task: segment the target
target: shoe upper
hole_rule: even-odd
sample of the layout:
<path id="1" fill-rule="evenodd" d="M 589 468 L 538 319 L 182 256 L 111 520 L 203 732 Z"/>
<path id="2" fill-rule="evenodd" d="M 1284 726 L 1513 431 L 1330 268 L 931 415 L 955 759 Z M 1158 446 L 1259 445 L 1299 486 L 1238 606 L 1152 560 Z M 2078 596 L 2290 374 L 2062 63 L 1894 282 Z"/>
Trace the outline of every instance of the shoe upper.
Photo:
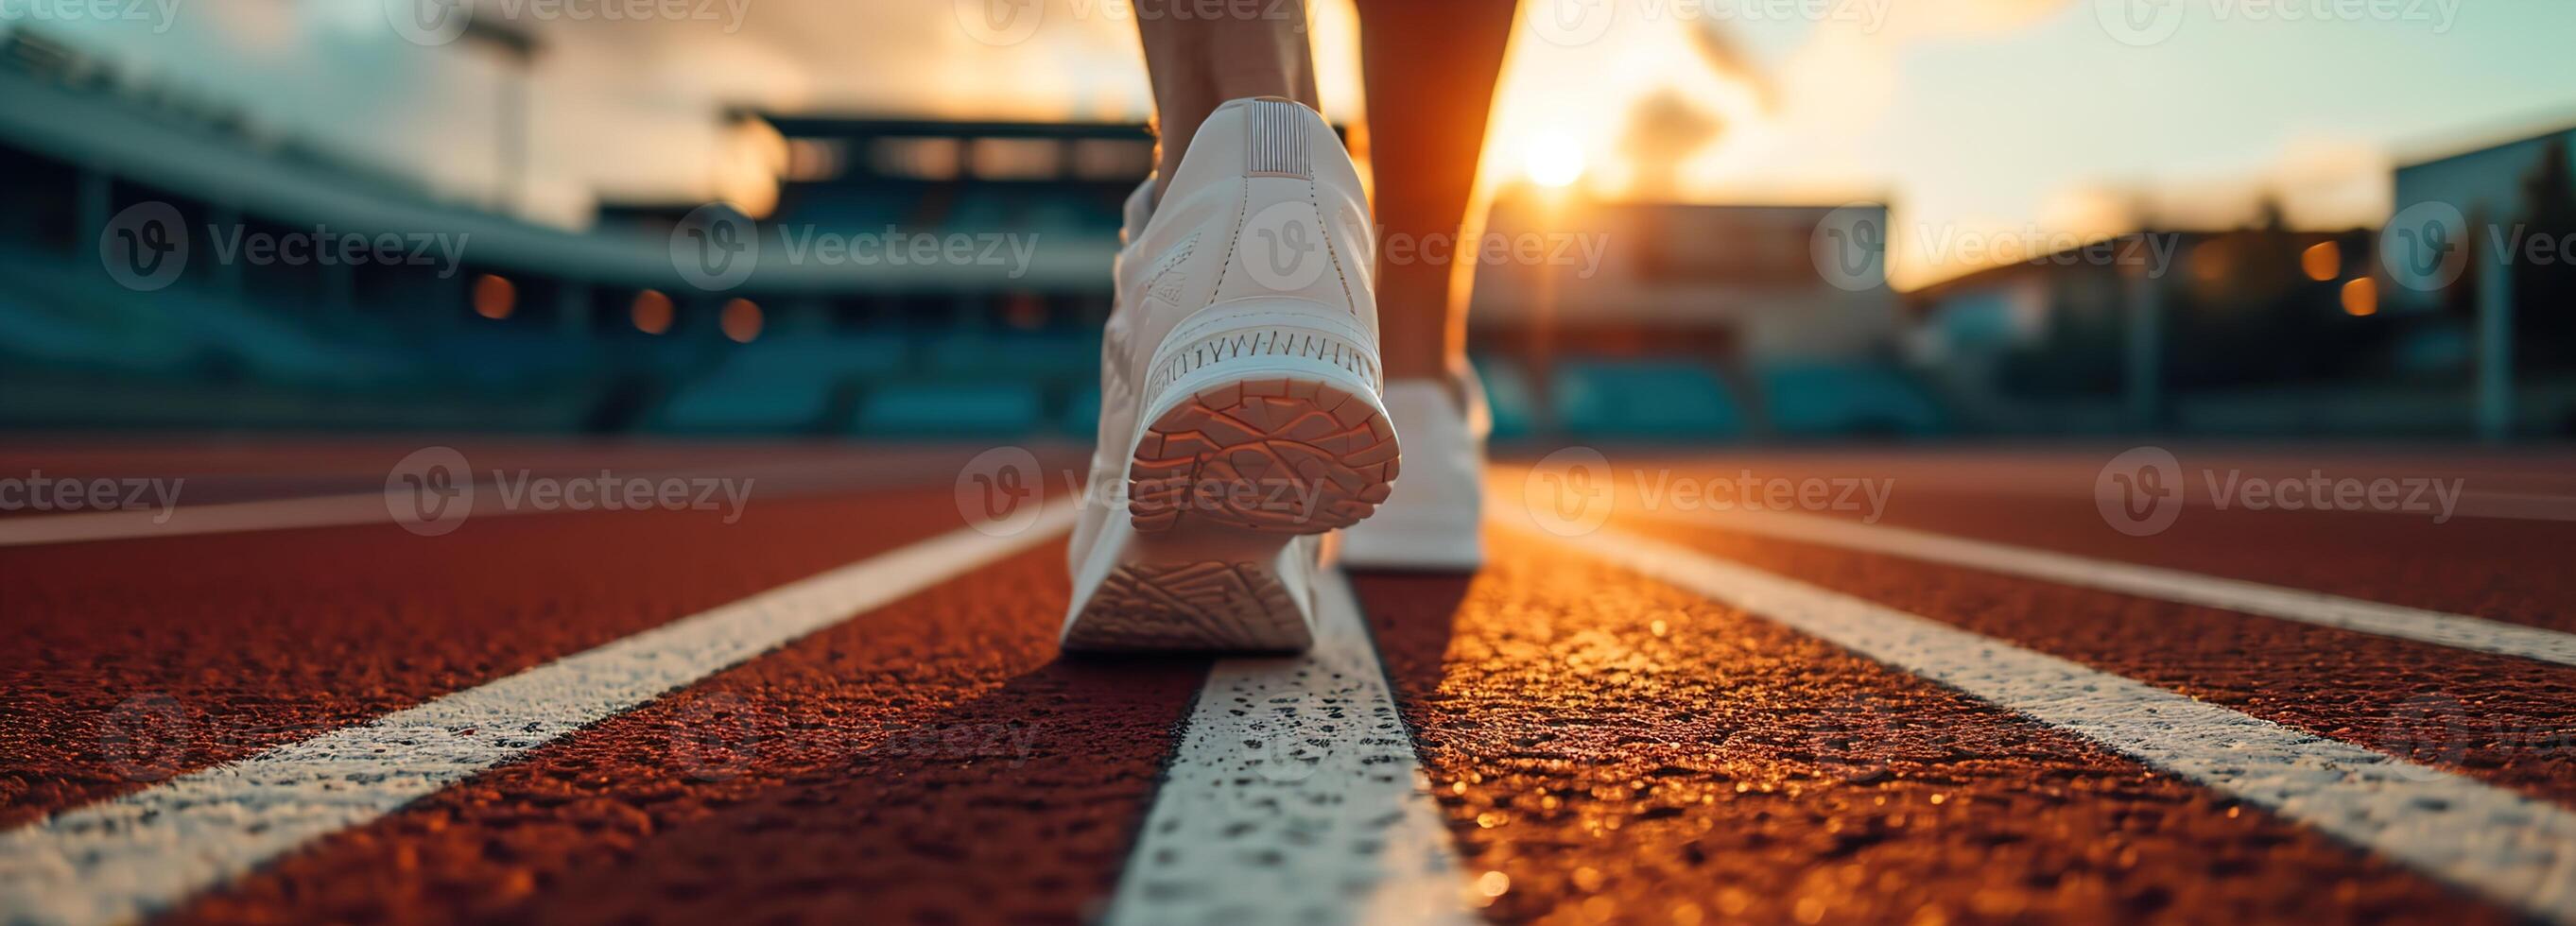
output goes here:
<path id="1" fill-rule="evenodd" d="M 1100 422 L 1082 514 L 1068 556 L 1078 572 L 1105 519 L 1124 508 L 1127 462 L 1144 403 L 1145 371 L 1171 332 L 1201 310 L 1232 299 L 1284 296 L 1348 309 L 1373 348 L 1378 330 L 1374 296 L 1374 228 L 1355 165 L 1330 126 L 1312 109 L 1285 99 L 1250 97 L 1221 104 L 1201 125 L 1157 202 L 1152 179 L 1129 198 L 1115 270 L 1116 298 L 1103 338 Z"/>
<path id="2" fill-rule="evenodd" d="M 1491 416 L 1480 384 L 1472 371 L 1459 371 L 1447 379 L 1400 379 L 1386 382 L 1383 398 L 1394 426 L 1404 441 L 1404 477 L 1372 517 L 1342 532 L 1337 560 L 1351 568 L 1474 570 L 1482 563 L 1483 475 Z"/>

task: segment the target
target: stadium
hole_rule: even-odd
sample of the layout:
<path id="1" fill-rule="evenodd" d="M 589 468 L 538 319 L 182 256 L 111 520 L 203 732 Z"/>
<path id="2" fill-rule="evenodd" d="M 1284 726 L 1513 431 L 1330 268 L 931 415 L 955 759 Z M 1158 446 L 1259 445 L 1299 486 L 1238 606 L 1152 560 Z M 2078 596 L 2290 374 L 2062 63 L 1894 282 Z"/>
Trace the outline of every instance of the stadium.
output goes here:
<path id="1" fill-rule="evenodd" d="M 2206 923 L 2576 923 L 2576 311 L 2576 72 L 2556 47 L 2576 12 L 2542 6 L 2289 15 L 2194 1 L 2012 0 L 1831 4 L 1314 0 L 1196 16 L 1176 2 L 556 4 L 444 0 L 259 0 L 234 4 L 0 6 L 0 921 L 16 923 Z M 1181 121 L 1172 82 L 1233 80 L 1241 54 L 1187 72 L 1171 48 L 1290 35 L 1318 104 L 1245 93 Z M 1396 387 L 1419 331 L 1449 338 L 1455 403 L 1426 426 Z M 1496 31 L 1490 107 L 1441 113 L 1480 22 Z M 1479 157 L 1444 179 L 1413 162 L 1437 118 L 1472 118 Z M 1173 146 L 1203 116 L 1235 166 L 1213 187 Z M 1284 281 L 1280 247 L 1313 229 L 1332 272 Z M 1454 185 L 1448 223 L 1423 232 L 1424 178 Z M 1366 323 L 1294 315 L 1331 289 Z M 1313 223 L 1263 227 L 1273 189 Z M 1210 201 L 1228 238 L 1183 234 Z"/>

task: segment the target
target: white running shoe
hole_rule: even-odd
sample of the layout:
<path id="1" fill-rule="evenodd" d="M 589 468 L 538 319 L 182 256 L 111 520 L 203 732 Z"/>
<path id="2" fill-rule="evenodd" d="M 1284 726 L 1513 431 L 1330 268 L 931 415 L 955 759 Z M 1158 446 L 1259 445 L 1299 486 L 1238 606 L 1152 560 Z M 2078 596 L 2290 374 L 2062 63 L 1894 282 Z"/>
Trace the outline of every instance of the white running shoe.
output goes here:
<path id="1" fill-rule="evenodd" d="M 1207 117 L 1156 205 L 1149 186 L 1130 199 L 1125 247 L 1116 260 L 1117 303 L 1105 331 L 1100 431 L 1083 512 L 1069 553 L 1075 585 L 1062 643 L 1078 650 L 1302 650 L 1312 643 L 1312 586 L 1321 534 L 1368 518 L 1397 474 L 1397 442 L 1382 399 L 1373 275 L 1373 227 L 1356 170 L 1335 134 L 1316 112 L 1292 101 L 1262 98 L 1229 101 Z"/>
<path id="2" fill-rule="evenodd" d="M 1448 382 L 1430 379 L 1393 380 L 1385 384 L 1384 399 L 1407 450 L 1407 479 L 1370 520 L 1339 535 L 1339 565 L 1356 570 L 1473 572 L 1482 567 L 1483 472 L 1492 419 L 1476 374 L 1465 370 Z"/>

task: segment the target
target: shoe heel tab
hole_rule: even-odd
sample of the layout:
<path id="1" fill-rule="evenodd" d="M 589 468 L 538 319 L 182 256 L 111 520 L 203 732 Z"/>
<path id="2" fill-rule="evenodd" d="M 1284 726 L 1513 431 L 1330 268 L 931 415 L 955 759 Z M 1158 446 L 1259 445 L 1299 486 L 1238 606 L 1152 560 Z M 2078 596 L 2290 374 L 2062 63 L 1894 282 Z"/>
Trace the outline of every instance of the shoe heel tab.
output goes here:
<path id="1" fill-rule="evenodd" d="M 1173 177 L 1165 178 L 1163 198 L 1167 202 L 1176 190 L 1188 197 L 1204 186 L 1248 178 L 1279 178 L 1324 182 L 1357 198 L 1361 184 L 1337 133 L 1319 112 L 1297 101 L 1272 97 L 1243 97 L 1224 102 L 1200 124 Z"/>
<path id="2" fill-rule="evenodd" d="M 1295 101 L 1273 97 L 1260 97 L 1242 101 L 1246 109 L 1246 176 L 1311 179 L 1313 175 L 1311 131 L 1322 122 L 1320 114 Z"/>

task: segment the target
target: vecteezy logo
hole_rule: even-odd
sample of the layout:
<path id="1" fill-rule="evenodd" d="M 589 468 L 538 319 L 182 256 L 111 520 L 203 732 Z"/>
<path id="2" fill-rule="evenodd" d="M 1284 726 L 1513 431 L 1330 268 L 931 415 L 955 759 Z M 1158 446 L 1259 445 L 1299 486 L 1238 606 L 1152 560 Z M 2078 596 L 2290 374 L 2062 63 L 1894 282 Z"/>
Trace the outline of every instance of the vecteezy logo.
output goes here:
<path id="1" fill-rule="evenodd" d="M 407 530 L 420 536 L 439 536 L 456 530 L 471 513 L 475 497 L 471 467 L 461 453 L 450 447 L 436 446 L 415 451 L 398 462 L 390 471 L 383 490 L 388 513 Z"/>
<path id="2" fill-rule="evenodd" d="M 1888 720 L 1898 714 L 1876 694 L 1863 694 L 1848 705 L 1829 705 L 1813 714 L 1807 724 L 1806 760 L 1814 763 L 1816 776 L 1851 782 L 1870 782 L 1886 775 L 1890 757 Z"/>
<path id="3" fill-rule="evenodd" d="M 1338 706 L 1310 692 L 1298 691 L 1265 698 L 1262 712 L 1253 719 L 1246 744 L 1251 753 L 1248 763 L 1266 780 L 1284 784 L 1292 784 L 1310 779 L 1332 755 L 1332 740 L 1322 737 L 1320 727 L 1336 723 L 1333 716 Z"/>
<path id="4" fill-rule="evenodd" d="M 1605 455 L 1589 447 L 1568 447 L 1545 456 L 1525 477 L 1524 504 L 1538 527 L 1559 536 L 1570 537 L 1588 534 L 1600 528 L 1612 514 L 1614 495 L 1611 467 Z"/>
<path id="5" fill-rule="evenodd" d="M 669 756 L 674 769 L 690 779 L 702 782 L 726 781 L 741 775 L 757 757 L 761 740 L 753 721 L 759 716 L 745 699 L 732 692 L 718 692 L 686 700 L 673 710 L 669 719 Z"/>
<path id="6" fill-rule="evenodd" d="M 167 693 L 154 692 L 127 698 L 106 718 L 99 745 L 109 768 L 127 781 L 146 782 L 159 781 L 176 775 L 185 765 L 189 730 L 187 715 L 179 703 Z"/>
<path id="7" fill-rule="evenodd" d="M 2095 489 L 2097 508 L 2107 525 L 2129 536 L 2144 537 L 2164 532 L 2177 520 L 2183 503 L 2185 482 L 2181 464 L 2173 454 L 2157 446 L 2133 448 L 2114 457 L 2098 474 Z"/>
<path id="8" fill-rule="evenodd" d="M 2397 234 L 2408 242 L 2408 251 L 2416 257 L 2405 261 L 2407 269 L 2415 275 L 2427 275 L 2437 272 L 2456 249 L 2450 241 L 2447 226 L 2435 224 L 2419 229 L 2401 229 Z"/>
<path id="9" fill-rule="evenodd" d="M 955 15 L 962 29 L 972 38 L 987 45 L 1006 46 L 1018 44 L 1033 36 L 1043 22 L 1043 0 L 955 0 Z"/>
<path id="10" fill-rule="evenodd" d="M 2442 290 L 2456 282 L 2465 272 L 2471 251 L 2468 221 L 2461 211 L 2447 202 L 2429 201 L 2410 206 L 2393 215 L 2381 233 L 2379 244 L 2381 263 L 2394 282 L 2410 289 L 2427 292 Z"/>
<path id="11" fill-rule="evenodd" d="M 689 212 L 672 231 L 669 246 L 673 269 L 690 285 L 709 292 L 731 289 L 748 279 L 759 262 L 760 245 L 755 223 L 731 207 L 718 203 L 703 205 Z"/>
<path id="12" fill-rule="evenodd" d="M 2116 40 L 2128 45 L 2142 47 L 2158 44 L 2173 36 L 2180 28 L 2185 18 L 2185 0 L 2093 0 L 2098 20 L 2107 33 Z"/>
<path id="13" fill-rule="evenodd" d="M 954 490 L 958 511 L 972 529 L 991 536 L 1013 536 L 1028 530 L 1040 516 L 1043 473 L 1035 454 L 1021 447 L 1010 446 L 990 449 L 975 456 L 959 473 Z"/>
<path id="14" fill-rule="evenodd" d="M 2463 763 L 2471 736 L 2479 731 L 2464 729 L 2466 719 L 2477 716 L 2457 698 L 2439 691 L 2412 695 L 2392 712 L 2378 750 L 2406 762 L 2394 768 L 2395 774 L 2407 780 L 2420 782 L 2438 779 Z"/>
<path id="15" fill-rule="evenodd" d="M 1886 206 L 1874 203 L 1852 203 L 1833 210 L 1820 220 L 1811 235 L 1811 258 L 1821 277 L 1837 288 L 1855 292 L 1879 289 L 1885 286 L 1889 235 Z"/>
<path id="16" fill-rule="evenodd" d="M 1258 283 L 1276 292 L 1295 292 L 1313 285 L 1324 274 L 1328 262 L 1320 252 L 1325 246 L 1319 218 L 1314 208 L 1306 202 L 1290 201 L 1275 204 L 1255 214 L 1247 224 L 1243 235 L 1246 272 Z"/>
<path id="17" fill-rule="evenodd" d="M 407 41 L 424 46 L 444 45 L 454 41 L 465 31 L 472 15 L 472 0 L 381 0 L 386 17 L 393 29 Z"/>
<path id="18" fill-rule="evenodd" d="M 122 210 L 108 222 L 99 239 L 101 260 L 108 273 L 121 286 L 139 292 L 154 292 L 173 284 L 184 270 L 189 258 L 189 242 L 182 215 L 169 202 L 147 201 Z"/>
<path id="19" fill-rule="evenodd" d="M 1541 4 L 1546 8 L 1531 17 L 1533 28 L 1540 37 L 1553 44 L 1561 46 L 1587 45 L 1598 40 L 1608 31 L 1614 18 L 1613 0 L 1550 0 Z"/>

